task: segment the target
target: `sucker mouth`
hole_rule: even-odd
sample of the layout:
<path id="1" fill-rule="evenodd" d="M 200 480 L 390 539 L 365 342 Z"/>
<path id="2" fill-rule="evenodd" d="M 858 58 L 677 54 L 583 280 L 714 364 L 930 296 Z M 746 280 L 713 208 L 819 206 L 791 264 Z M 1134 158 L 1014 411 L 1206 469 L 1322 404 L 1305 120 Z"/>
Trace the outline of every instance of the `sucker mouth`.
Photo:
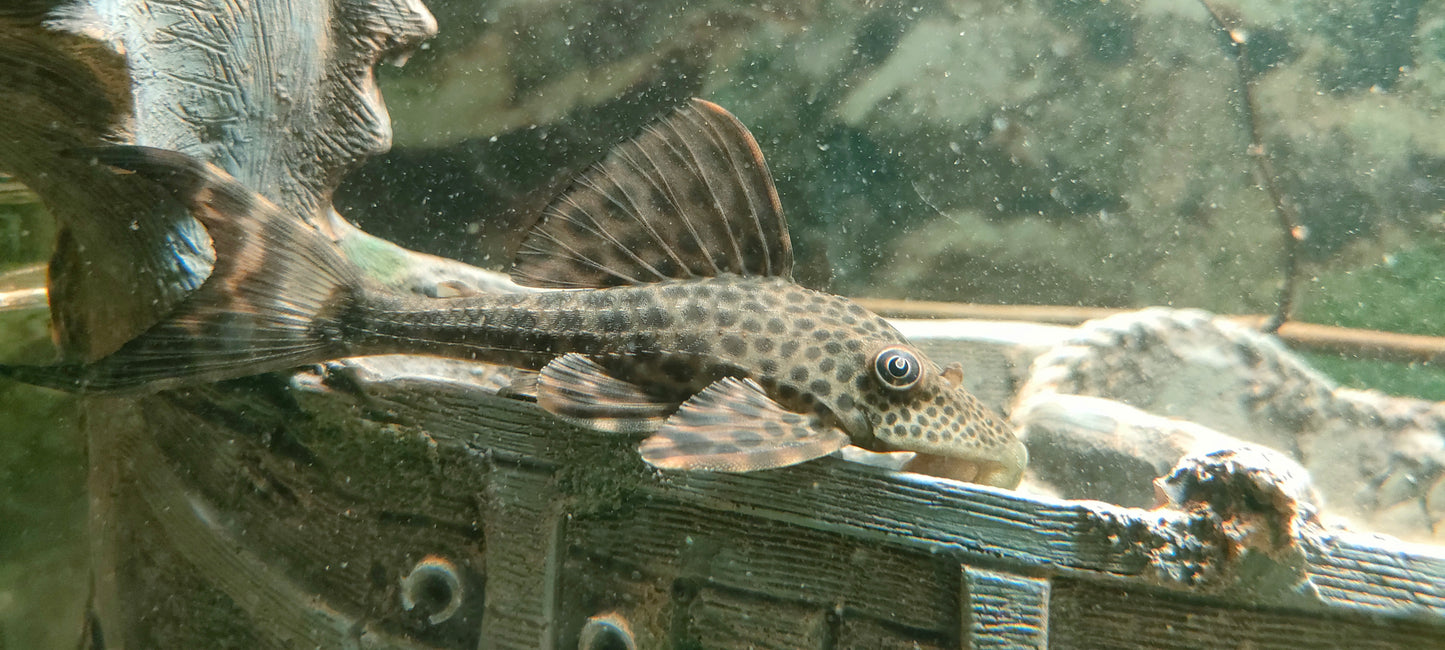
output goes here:
<path id="1" fill-rule="evenodd" d="M 977 461 L 920 452 L 903 465 L 902 471 L 917 473 L 971 483 L 977 483 L 979 477 L 984 475 L 990 467 L 998 464 L 991 461 Z"/>

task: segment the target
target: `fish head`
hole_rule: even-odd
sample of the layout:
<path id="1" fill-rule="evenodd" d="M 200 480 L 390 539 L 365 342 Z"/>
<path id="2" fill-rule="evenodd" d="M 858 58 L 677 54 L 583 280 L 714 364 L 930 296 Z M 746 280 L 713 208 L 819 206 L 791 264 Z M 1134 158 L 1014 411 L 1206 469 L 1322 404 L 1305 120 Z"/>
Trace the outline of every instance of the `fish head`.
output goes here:
<path id="1" fill-rule="evenodd" d="M 1011 488 L 1018 484 L 1027 461 L 1027 452 L 1007 421 L 983 404 L 962 386 L 962 367 L 956 363 L 942 369 L 909 344 L 885 343 L 865 355 L 870 392 L 859 404 L 872 424 L 872 436 L 889 449 L 943 457 L 974 464 L 975 482 Z"/>

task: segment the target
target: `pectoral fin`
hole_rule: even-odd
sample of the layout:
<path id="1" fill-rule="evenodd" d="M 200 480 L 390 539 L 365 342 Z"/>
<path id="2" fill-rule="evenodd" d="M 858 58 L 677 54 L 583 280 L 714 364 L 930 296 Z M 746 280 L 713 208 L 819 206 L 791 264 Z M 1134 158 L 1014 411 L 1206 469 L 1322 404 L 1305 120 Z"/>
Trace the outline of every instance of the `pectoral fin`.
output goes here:
<path id="1" fill-rule="evenodd" d="M 758 384 L 749 379 L 728 377 L 715 382 L 683 404 L 654 435 L 641 443 L 640 452 L 645 461 L 658 468 L 701 471 L 745 472 L 790 466 L 833 453 L 851 442 L 846 433 L 824 423 L 818 416 L 789 411 L 770 399 Z"/>
<path id="2" fill-rule="evenodd" d="M 541 407 L 557 416 L 588 428 L 617 433 L 638 433 L 655 431 L 677 402 L 661 401 L 634 384 L 610 376 L 600 365 L 583 355 L 568 353 L 548 363 L 536 377 L 536 398 Z"/>

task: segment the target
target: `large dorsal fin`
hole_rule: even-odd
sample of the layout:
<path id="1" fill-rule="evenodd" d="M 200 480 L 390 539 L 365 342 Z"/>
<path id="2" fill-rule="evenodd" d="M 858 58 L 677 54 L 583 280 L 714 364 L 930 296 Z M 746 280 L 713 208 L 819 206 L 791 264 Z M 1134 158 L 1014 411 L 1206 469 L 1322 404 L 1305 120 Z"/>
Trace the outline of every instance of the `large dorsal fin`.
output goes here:
<path id="1" fill-rule="evenodd" d="M 522 285 L 566 288 L 618 286 L 680 278 L 710 277 L 725 273 L 753 276 L 791 276 L 792 253 L 786 224 L 769 170 L 753 137 L 738 120 L 719 106 L 696 98 L 638 136 L 616 147 L 599 163 L 580 176 L 566 193 L 552 203 L 519 248 L 511 274 Z"/>

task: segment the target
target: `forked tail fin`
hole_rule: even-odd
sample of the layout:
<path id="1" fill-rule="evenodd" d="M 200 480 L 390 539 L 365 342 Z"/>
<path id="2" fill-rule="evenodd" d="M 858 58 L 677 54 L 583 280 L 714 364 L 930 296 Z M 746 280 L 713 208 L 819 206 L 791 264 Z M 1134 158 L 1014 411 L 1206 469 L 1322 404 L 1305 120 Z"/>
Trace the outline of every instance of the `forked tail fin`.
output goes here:
<path id="1" fill-rule="evenodd" d="M 342 351 L 338 335 L 338 318 L 351 303 L 361 279 L 358 272 L 331 243 L 294 216 L 289 215 L 217 167 L 177 152 L 143 147 L 122 146 L 83 150 L 75 154 L 155 181 L 176 197 L 209 232 L 216 254 L 216 264 L 207 280 L 172 313 L 111 355 L 93 363 L 44 366 L 0 366 L 0 376 L 71 391 L 108 392 L 168 387 L 196 381 L 215 381 L 288 368 L 337 356 Z"/>

